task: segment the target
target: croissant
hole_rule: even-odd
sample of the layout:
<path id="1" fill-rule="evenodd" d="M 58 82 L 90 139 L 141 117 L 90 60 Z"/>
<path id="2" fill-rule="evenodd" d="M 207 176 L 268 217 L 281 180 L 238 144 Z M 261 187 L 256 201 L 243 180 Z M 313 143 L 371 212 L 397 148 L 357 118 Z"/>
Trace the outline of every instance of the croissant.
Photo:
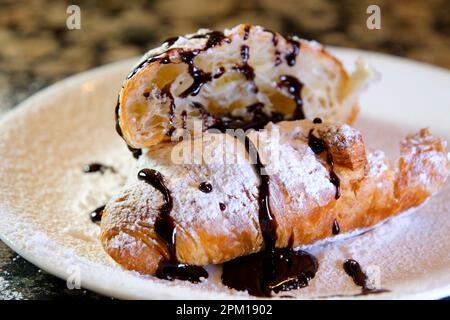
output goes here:
<path id="1" fill-rule="evenodd" d="M 107 253 L 124 268 L 154 275 L 159 265 L 174 253 L 178 262 L 198 266 L 222 263 L 238 257 L 261 251 L 267 243 L 260 221 L 262 177 L 249 156 L 250 151 L 241 140 L 226 134 L 206 132 L 200 139 L 185 139 L 179 142 L 165 142 L 150 146 L 137 162 L 136 169 L 121 192 L 106 205 L 101 222 L 101 242 Z M 356 229 L 371 226 L 397 213 L 420 204 L 441 187 L 448 175 L 450 164 L 445 142 L 432 136 L 427 128 L 402 140 L 400 147 L 400 156 L 395 165 L 391 165 L 383 152 L 367 150 L 360 132 L 346 124 L 306 120 L 281 122 L 267 125 L 264 130 L 250 132 L 248 138 L 255 147 L 268 179 L 268 206 L 276 222 L 275 247 L 295 247 Z M 162 210 L 170 215 L 174 230 L 173 248 L 154 230 Z M 150 184 L 143 179 L 142 173 L 158 178 L 159 183 Z"/>
<path id="2" fill-rule="evenodd" d="M 148 52 L 135 67 L 123 84 L 116 109 L 117 130 L 131 148 L 136 149 L 148 147 L 163 141 L 168 141 L 175 130 L 184 129 L 193 133 L 193 123 L 197 120 L 203 121 L 203 130 L 216 126 L 245 128 L 246 127 L 261 128 L 270 121 L 312 119 L 319 117 L 329 122 L 339 121 L 351 124 L 358 114 L 358 95 L 378 74 L 361 60 L 357 61 L 356 69 L 350 76 L 345 70 L 341 62 L 329 53 L 319 43 L 292 37 L 286 37 L 258 26 L 239 25 L 223 32 L 201 29 L 196 33 L 169 39 L 160 47 Z"/>
<path id="3" fill-rule="evenodd" d="M 201 29 L 197 33 L 169 39 L 159 48 L 149 51 L 134 68 L 123 84 L 116 108 L 116 129 L 138 160 L 126 186 L 108 202 L 102 213 L 100 238 L 105 251 L 124 268 L 166 279 L 180 279 L 195 282 L 209 275 L 201 266 L 224 263 L 222 281 L 227 286 L 256 295 L 268 296 L 273 292 L 306 286 L 317 270 L 317 260 L 307 253 L 293 248 L 344 232 L 371 226 L 395 214 L 420 204 L 441 187 L 448 175 L 450 164 L 445 142 L 432 136 L 428 129 L 407 137 L 400 144 L 400 158 L 392 166 L 383 152 L 367 150 L 360 133 L 350 126 L 358 112 L 358 95 L 378 74 L 359 59 L 353 74 L 348 74 L 340 61 L 315 42 L 281 35 L 258 26 L 239 25 L 223 32 Z"/>

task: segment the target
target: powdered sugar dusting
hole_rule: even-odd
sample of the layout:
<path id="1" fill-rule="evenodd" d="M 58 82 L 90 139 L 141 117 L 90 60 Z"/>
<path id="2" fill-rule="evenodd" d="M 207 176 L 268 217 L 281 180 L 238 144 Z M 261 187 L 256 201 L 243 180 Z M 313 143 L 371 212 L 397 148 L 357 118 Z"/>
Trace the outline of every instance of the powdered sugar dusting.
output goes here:
<path id="1" fill-rule="evenodd" d="M 20 109 L 2 120 L 0 126 L 0 233 L 4 241 L 40 267 L 64 278 L 69 275 L 68 270 L 73 264 L 80 267 L 83 287 L 121 298 L 182 298 L 193 299 L 248 298 L 247 294 L 226 288 L 220 282 L 220 267 L 207 266 L 210 278 L 198 285 L 178 281 L 170 282 L 124 270 L 104 253 L 96 236 L 98 226 L 89 222 L 88 211 L 95 208 L 118 189 L 133 161 L 123 143 L 115 134 L 113 110 L 120 84 L 131 67 L 131 62 L 104 69 L 94 75 L 86 75 L 73 82 L 66 82 L 29 101 L 27 109 Z M 442 296 L 450 291 L 450 255 L 450 218 L 450 182 L 418 210 L 391 219 L 367 233 L 348 239 L 344 239 L 331 243 L 318 243 L 307 248 L 319 258 L 319 271 L 308 287 L 288 294 L 300 298 L 311 298 L 336 294 L 353 294 L 360 291 L 342 269 L 342 262 L 348 258 L 355 258 L 366 269 L 379 267 L 382 287 L 389 289 L 390 293 L 366 298 L 414 297 L 425 292 L 429 298 Z M 365 132 L 370 131 L 375 143 L 383 144 L 383 150 L 389 150 L 391 143 L 395 146 L 402 137 L 395 129 L 399 127 L 366 119 Z M 121 173 L 109 176 L 83 175 L 81 167 L 93 160 L 113 164 Z M 5 276 L 0 281 L 0 292 L 10 289 Z M 440 128 L 450 139 L 448 129 Z"/>
<path id="2" fill-rule="evenodd" d="M 380 150 L 374 150 L 376 151 L 371 151 L 367 152 L 367 160 L 369 165 L 369 169 L 368 176 L 373 178 L 375 177 L 379 177 L 384 172 L 388 169 L 387 158 L 384 152 Z"/>
<path id="3" fill-rule="evenodd" d="M 285 122 L 280 125 L 270 124 L 270 131 L 280 130 L 282 138 L 280 143 L 279 136 L 262 132 L 257 135 L 260 146 L 260 153 L 262 161 L 269 164 L 267 168 L 269 172 L 277 177 L 277 181 L 282 184 L 285 189 L 291 196 L 291 202 L 292 210 L 299 210 L 311 205 L 317 205 L 324 206 L 334 197 L 335 189 L 334 185 L 330 182 L 327 168 L 317 160 L 315 155 L 305 141 L 306 133 L 299 134 L 297 140 L 284 136 L 290 133 L 291 127 Z"/>

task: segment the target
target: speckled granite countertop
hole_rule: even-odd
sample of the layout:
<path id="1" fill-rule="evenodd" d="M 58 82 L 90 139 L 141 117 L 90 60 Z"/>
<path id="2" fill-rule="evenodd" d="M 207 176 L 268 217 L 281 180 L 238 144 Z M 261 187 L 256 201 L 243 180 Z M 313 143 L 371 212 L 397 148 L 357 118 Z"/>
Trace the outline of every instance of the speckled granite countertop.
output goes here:
<path id="1" fill-rule="evenodd" d="M 351 47 L 388 53 L 450 68 L 450 0 L 344 0 L 340 1 L 326 0 L 305 1 L 301 0 L 236 0 L 222 1 L 200 0 L 140 0 L 122 1 L 116 0 L 96 1 L 2 0 L 0 14 L 0 115 L 10 109 L 36 91 L 72 74 L 114 61 L 140 55 L 169 36 L 193 32 L 199 28 L 221 29 L 241 23 L 259 24 L 286 34 L 295 34 L 308 39 L 314 39 L 328 45 Z M 103 298 L 85 290 L 69 290 L 64 282 L 40 270 L 20 257 L 0 242 L 0 300 L 4 299 Z M 66 26 L 68 4 L 77 4 L 81 10 L 81 30 L 68 30 Z M 366 25 L 367 6 L 377 4 L 381 10 L 381 30 L 369 30 Z"/>

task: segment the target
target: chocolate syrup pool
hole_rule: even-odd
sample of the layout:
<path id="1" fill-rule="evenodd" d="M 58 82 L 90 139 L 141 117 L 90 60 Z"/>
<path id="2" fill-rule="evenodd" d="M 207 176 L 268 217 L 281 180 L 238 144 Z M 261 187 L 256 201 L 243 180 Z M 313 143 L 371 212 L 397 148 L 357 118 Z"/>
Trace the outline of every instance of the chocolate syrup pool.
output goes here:
<path id="1" fill-rule="evenodd" d="M 222 283 L 229 287 L 243 291 L 247 290 L 249 294 L 257 296 L 271 296 L 272 292 L 276 293 L 306 287 L 311 279 L 314 277 L 318 269 L 318 262 L 316 258 L 307 252 L 290 248 L 278 248 L 264 251 L 232 260 L 223 265 Z"/>

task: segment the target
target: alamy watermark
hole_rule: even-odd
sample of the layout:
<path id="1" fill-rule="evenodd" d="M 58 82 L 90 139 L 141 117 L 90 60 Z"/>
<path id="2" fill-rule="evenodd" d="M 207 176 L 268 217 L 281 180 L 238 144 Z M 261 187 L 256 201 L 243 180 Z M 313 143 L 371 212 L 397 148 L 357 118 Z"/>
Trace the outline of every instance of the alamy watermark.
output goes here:
<path id="1" fill-rule="evenodd" d="M 379 6 L 377 5 L 369 5 L 367 8 L 366 13 L 370 15 L 369 16 L 366 21 L 366 25 L 369 30 L 380 30 L 381 28 L 381 10 Z"/>
<path id="2" fill-rule="evenodd" d="M 66 12 L 68 16 L 66 20 L 66 25 L 69 30 L 77 30 L 81 29 L 81 10 L 79 6 L 77 5 L 69 5 L 66 10 Z"/>

